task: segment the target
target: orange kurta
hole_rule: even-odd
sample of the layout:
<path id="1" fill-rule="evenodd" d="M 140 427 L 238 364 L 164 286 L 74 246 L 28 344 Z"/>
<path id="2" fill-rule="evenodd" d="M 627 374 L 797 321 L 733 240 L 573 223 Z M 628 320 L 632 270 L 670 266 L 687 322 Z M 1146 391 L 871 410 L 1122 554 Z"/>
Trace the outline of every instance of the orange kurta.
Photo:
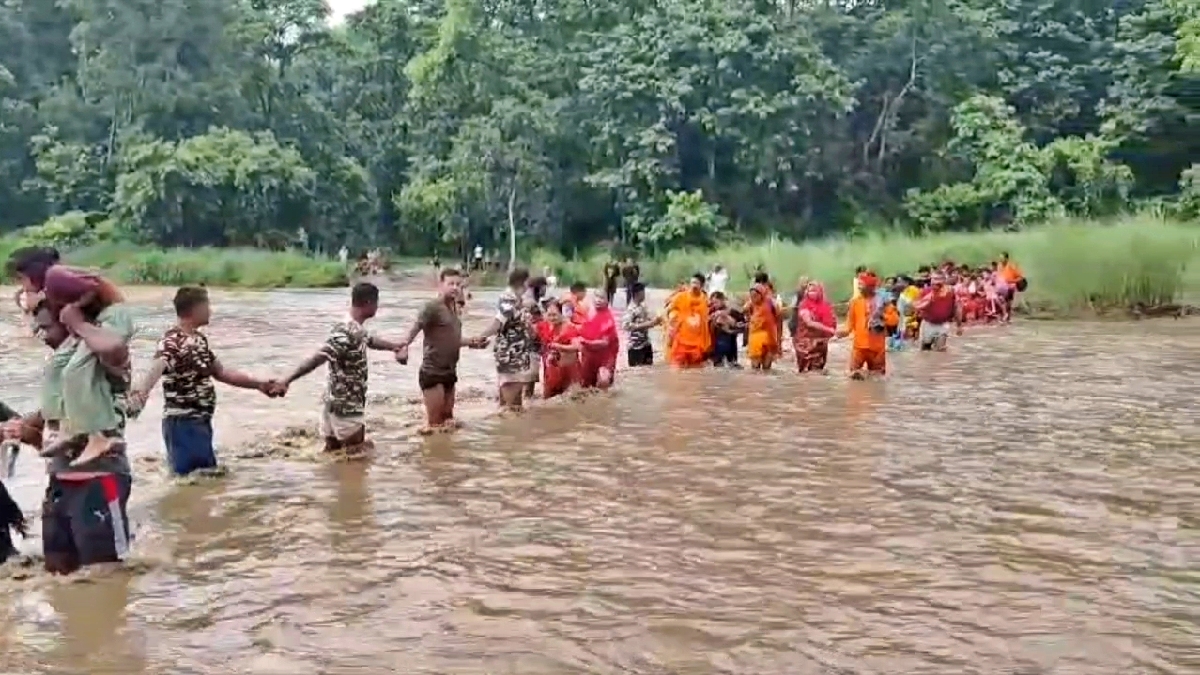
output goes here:
<path id="1" fill-rule="evenodd" d="M 670 336 L 668 348 L 669 363 L 678 366 L 694 366 L 703 364 L 708 358 L 711 348 L 711 334 L 709 326 L 709 310 L 708 297 L 704 292 L 690 290 L 675 295 L 670 304 L 668 316 L 670 320 Z"/>

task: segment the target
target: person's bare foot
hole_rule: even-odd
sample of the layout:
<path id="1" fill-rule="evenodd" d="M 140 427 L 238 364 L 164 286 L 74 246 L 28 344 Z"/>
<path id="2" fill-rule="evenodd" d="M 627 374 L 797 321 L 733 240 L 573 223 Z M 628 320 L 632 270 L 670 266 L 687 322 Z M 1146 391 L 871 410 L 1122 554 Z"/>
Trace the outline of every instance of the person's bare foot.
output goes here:
<path id="1" fill-rule="evenodd" d="M 423 436 L 429 436 L 435 433 L 437 430 L 436 428 L 427 424 L 421 427 L 417 431 L 417 433 Z"/>
<path id="2" fill-rule="evenodd" d="M 93 434 L 88 437 L 88 442 L 79 456 L 69 464 L 74 467 L 82 465 L 97 459 L 110 451 L 113 444 L 113 440 L 99 434 Z"/>
<path id="3" fill-rule="evenodd" d="M 855 380 L 861 381 L 866 379 L 864 373 L 861 371 L 855 371 L 850 374 L 850 379 Z"/>

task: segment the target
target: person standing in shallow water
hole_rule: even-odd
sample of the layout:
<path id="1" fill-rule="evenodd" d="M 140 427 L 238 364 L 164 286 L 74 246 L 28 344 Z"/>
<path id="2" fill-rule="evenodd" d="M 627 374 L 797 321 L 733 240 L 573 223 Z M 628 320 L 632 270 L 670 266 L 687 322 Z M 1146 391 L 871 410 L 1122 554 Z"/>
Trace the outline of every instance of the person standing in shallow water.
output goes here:
<path id="1" fill-rule="evenodd" d="M 145 405 L 150 393 L 161 377 L 164 399 L 162 434 L 170 468 L 175 475 L 184 476 L 199 470 L 212 470 L 217 468 L 213 437 L 212 420 L 216 405 L 216 391 L 213 380 L 239 388 L 256 390 L 267 395 L 275 395 L 280 387 L 278 382 L 259 379 L 224 366 L 211 350 L 207 337 L 201 329 L 209 324 L 211 316 L 210 300 L 206 288 L 184 286 L 176 291 L 173 302 L 178 322 L 166 331 L 157 345 L 150 369 L 130 393 L 130 404 L 139 409 Z"/>
<path id="2" fill-rule="evenodd" d="M 57 313 L 43 300 L 34 311 L 36 333 L 53 352 L 46 363 L 39 410 L 24 417 L 0 425 L 4 439 L 16 440 L 54 453 L 48 458 L 49 479 L 42 507 L 42 539 L 45 569 L 52 574 L 69 574 L 84 566 L 120 562 L 128 556 L 131 538 L 126 506 L 134 483 L 124 441 L 126 404 L 130 367 L 128 344 L 136 329 L 129 312 L 120 304 L 107 308 L 92 322 L 87 322 L 78 308 L 72 307 Z M 114 441 L 108 452 L 83 467 L 72 466 L 72 458 L 81 453 L 86 441 L 78 439 L 58 440 L 66 414 L 64 404 L 65 368 L 85 348 L 93 357 L 87 374 L 94 380 L 88 387 L 120 416 L 120 423 L 109 435 Z"/>
<path id="3" fill-rule="evenodd" d="M 810 281 L 804 290 L 796 308 L 796 328 L 793 334 L 793 340 L 798 372 L 824 372 L 827 362 L 829 341 L 837 334 L 837 320 L 833 307 L 826 299 L 823 285 Z"/>
<path id="4" fill-rule="evenodd" d="M 377 314 L 379 301 L 379 289 L 373 284 L 361 282 L 352 287 L 350 309 L 347 317 L 332 327 L 324 343 L 271 392 L 277 395 L 284 395 L 291 383 L 309 374 L 325 363 L 328 367 L 328 379 L 322 402 L 320 430 L 325 442 L 325 450 L 331 452 L 350 449 L 367 445 L 364 419 L 368 379 L 368 349 L 394 352 L 398 361 L 407 360 L 400 343 L 393 343 L 370 333 L 365 324 Z"/>
<path id="5" fill-rule="evenodd" d="M 536 338 L 529 308 L 523 298 L 529 274 L 525 268 L 516 268 L 509 274 L 508 287 L 500 296 L 497 302 L 497 312 L 489 326 L 475 340 L 482 343 L 495 336 L 494 348 L 500 404 L 504 408 L 517 411 L 522 410 L 525 390 L 528 383 L 533 380 L 533 371 L 536 366 L 533 356 Z"/>
<path id="6" fill-rule="evenodd" d="M 630 289 L 630 301 L 622 315 L 622 326 L 628 335 L 627 352 L 627 362 L 630 367 L 653 366 L 654 353 L 649 334 L 651 329 L 661 324 L 661 317 L 653 317 L 645 304 L 645 285 L 635 282 Z"/>
<path id="7" fill-rule="evenodd" d="M 461 320 L 457 305 L 461 292 L 462 276 L 457 269 L 447 268 L 440 271 L 438 295 L 423 306 L 408 334 L 400 344 L 397 353 L 398 360 L 407 361 L 409 347 L 418 334 L 424 333 L 423 354 L 418 373 L 418 381 L 426 413 L 426 424 L 420 431 L 424 434 L 429 434 L 440 428 L 453 428 L 457 425 L 453 414 L 456 400 L 457 369 L 462 347 L 483 348 L 487 341 L 463 340 Z"/>
<path id="8" fill-rule="evenodd" d="M 921 315 L 921 322 L 918 331 L 918 343 L 922 351 L 946 351 L 949 333 L 948 323 L 954 321 L 957 335 L 962 336 L 962 308 L 959 303 L 955 291 L 947 285 L 945 276 L 939 271 L 931 275 L 931 284 L 921 293 L 913 307 Z"/>
<path id="9" fill-rule="evenodd" d="M 668 343 L 668 360 L 671 365 L 677 367 L 698 367 L 704 365 L 709 358 L 712 345 L 712 339 L 709 318 L 709 299 L 704 290 L 705 278 L 703 274 L 697 273 L 692 278 L 689 286 L 672 297 L 668 311 L 669 330 Z"/>
<path id="10" fill-rule="evenodd" d="M 871 272 L 863 272 L 858 278 L 859 297 L 854 298 L 850 304 L 845 327 L 838 331 L 837 337 L 853 336 L 849 371 L 852 378 L 861 380 L 867 375 L 882 376 L 886 374 L 886 366 L 887 332 L 876 296 L 876 292 L 879 282 L 878 278 Z"/>

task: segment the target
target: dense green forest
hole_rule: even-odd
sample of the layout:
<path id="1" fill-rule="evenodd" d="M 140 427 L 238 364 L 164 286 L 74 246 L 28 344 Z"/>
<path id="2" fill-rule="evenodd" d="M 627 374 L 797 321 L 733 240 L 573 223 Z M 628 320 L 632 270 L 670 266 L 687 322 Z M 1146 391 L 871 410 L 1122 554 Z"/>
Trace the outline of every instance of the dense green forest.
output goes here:
<path id="1" fill-rule="evenodd" d="M 730 239 L 800 238 L 897 226 L 924 232 L 1024 225 L 1058 215 L 1100 217 L 1135 208 L 1154 208 L 1192 218 L 1200 208 L 1200 6 L 1196 0 L 938 0 L 771 2 L 744 0 L 381 0 L 332 28 L 323 0 L 0 0 L 0 229 L 32 227 L 67 245 L 114 239 L 155 246 L 296 246 L 325 251 L 379 245 L 401 253 L 455 252 L 478 243 L 504 252 L 512 233 L 520 246 L 575 251 L 603 242 L 620 242 L 648 253 Z"/>

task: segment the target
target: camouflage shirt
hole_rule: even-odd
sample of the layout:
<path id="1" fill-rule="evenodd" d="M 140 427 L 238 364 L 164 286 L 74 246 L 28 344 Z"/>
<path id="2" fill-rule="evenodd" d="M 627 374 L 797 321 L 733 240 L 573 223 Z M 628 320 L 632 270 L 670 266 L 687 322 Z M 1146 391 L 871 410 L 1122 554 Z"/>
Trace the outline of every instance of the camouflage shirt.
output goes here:
<path id="1" fill-rule="evenodd" d="M 369 333 L 364 326 L 350 317 L 332 328 L 320 351 L 327 361 L 328 367 L 327 385 L 323 398 L 331 413 L 340 416 L 355 416 L 364 414 L 366 401 L 368 374 L 368 351 Z"/>
<path id="2" fill-rule="evenodd" d="M 154 357 L 164 361 L 165 367 L 162 381 L 164 397 L 164 417 L 178 417 L 211 418 L 215 410 L 216 394 L 212 376 L 216 360 L 205 335 L 199 332 L 187 333 L 178 327 L 171 327 L 158 343 Z"/>
<path id="3" fill-rule="evenodd" d="M 649 329 L 634 329 L 633 326 L 648 323 L 651 319 L 650 313 L 643 302 L 629 305 L 625 310 L 622 318 L 623 327 L 628 334 L 628 350 L 640 350 L 650 346 Z"/>
<path id="4" fill-rule="evenodd" d="M 521 297 L 510 289 L 503 292 L 498 300 L 496 319 L 502 324 L 495 337 L 494 352 L 498 373 L 518 373 L 528 370 L 532 367 L 532 356 L 536 346 L 535 337 L 533 333 L 531 311 Z"/>

